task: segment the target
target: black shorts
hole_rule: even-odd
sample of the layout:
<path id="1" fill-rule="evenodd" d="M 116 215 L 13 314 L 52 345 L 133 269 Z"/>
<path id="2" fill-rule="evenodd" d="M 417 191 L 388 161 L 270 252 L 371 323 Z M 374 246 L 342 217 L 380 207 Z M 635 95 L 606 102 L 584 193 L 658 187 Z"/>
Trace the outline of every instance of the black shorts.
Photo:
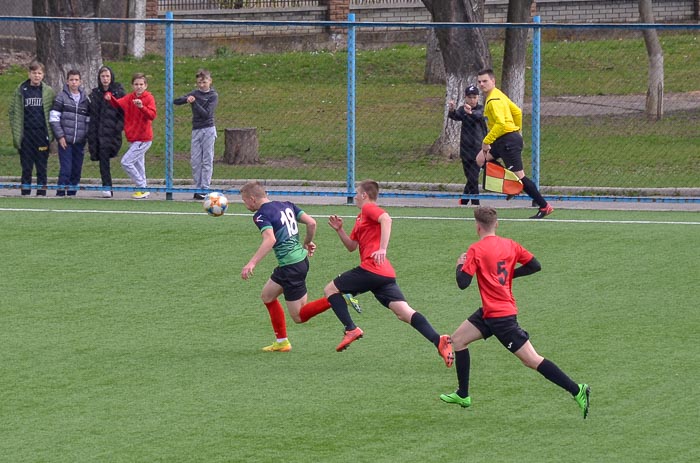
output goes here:
<path id="1" fill-rule="evenodd" d="M 490 154 L 497 159 L 502 159 L 504 166 L 508 169 L 515 172 L 523 170 L 522 154 L 523 146 L 523 139 L 519 132 L 510 132 L 500 137 L 491 144 L 491 149 Z"/>
<path id="2" fill-rule="evenodd" d="M 493 335 L 500 341 L 502 345 L 511 352 L 515 352 L 523 346 L 529 339 L 529 334 L 519 326 L 516 315 L 511 316 L 483 319 L 483 308 L 480 308 L 467 319 L 481 332 L 484 339 L 486 339 Z"/>
<path id="3" fill-rule="evenodd" d="M 300 299 L 307 294 L 306 279 L 309 269 L 309 262 L 307 257 L 304 260 L 294 264 L 276 267 L 270 277 L 271 280 L 280 285 L 283 289 L 285 300 L 290 301 L 294 301 Z"/>
<path id="4" fill-rule="evenodd" d="M 355 295 L 370 291 L 381 304 L 388 308 L 390 303 L 396 301 L 404 301 L 406 300 L 399 287 L 395 278 L 378 275 L 361 268 L 357 267 L 345 272 L 333 280 L 334 285 L 342 293 L 350 293 Z"/>

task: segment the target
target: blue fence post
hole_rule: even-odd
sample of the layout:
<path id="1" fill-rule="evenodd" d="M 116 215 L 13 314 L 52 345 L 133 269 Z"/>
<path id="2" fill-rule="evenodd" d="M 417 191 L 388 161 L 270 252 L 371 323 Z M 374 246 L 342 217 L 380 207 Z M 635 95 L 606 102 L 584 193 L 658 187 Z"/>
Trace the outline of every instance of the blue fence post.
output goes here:
<path id="1" fill-rule="evenodd" d="M 533 30 L 533 48 L 532 57 L 533 61 L 532 70 L 532 112 L 531 116 L 532 136 L 531 144 L 532 158 L 531 162 L 532 166 L 532 180 L 539 189 L 540 167 L 540 104 L 541 82 L 540 78 L 541 66 L 541 27 L 535 26 Z M 540 24 L 540 15 L 533 18 L 535 24 Z"/>
<path id="2" fill-rule="evenodd" d="M 166 193 L 166 200 L 173 200 L 173 143 L 174 138 L 173 89 L 173 67 L 174 63 L 173 56 L 173 50 L 174 46 L 173 39 L 173 22 L 167 22 L 165 26 L 165 157 L 166 169 L 165 173 Z M 165 13 L 165 20 L 172 21 L 173 17 L 172 10 Z"/>
<path id="3" fill-rule="evenodd" d="M 347 60 L 347 154 L 347 198 L 347 204 L 353 204 L 355 192 L 355 102 L 356 95 L 355 89 L 355 26 L 348 26 L 347 51 L 348 56 Z M 355 15 L 351 13 L 348 16 L 348 22 L 355 22 Z"/>

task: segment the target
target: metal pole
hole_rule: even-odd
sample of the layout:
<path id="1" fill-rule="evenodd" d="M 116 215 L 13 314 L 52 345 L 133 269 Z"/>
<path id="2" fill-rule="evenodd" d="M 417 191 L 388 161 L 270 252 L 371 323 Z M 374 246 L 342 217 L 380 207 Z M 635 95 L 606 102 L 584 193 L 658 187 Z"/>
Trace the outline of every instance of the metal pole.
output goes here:
<path id="1" fill-rule="evenodd" d="M 165 150 L 166 170 L 165 174 L 166 186 L 166 200 L 173 200 L 173 195 L 172 191 L 173 185 L 173 149 L 174 131 L 173 96 L 174 92 L 173 85 L 173 50 L 174 46 L 173 39 L 173 22 L 168 22 L 165 26 L 165 112 Z M 173 20 L 173 13 L 169 11 L 164 15 L 167 20 Z"/>
<path id="2" fill-rule="evenodd" d="M 351 25 L 348 29 L 347 48 L 348 59 L 347 68 L 347 148 L 347 204 L 353 204 L 355 192 L 355 100 L 356 96 L 355 89 L 355 27 Z M 348 22 L 355 22 L 355 15 L 351 13 L 348 16 Z"/>
<path id="3" fill-rule="evenodd" d="M 541 82 L 540 78 L 541 66 L 541 29 L 538 27 L 534 27 L 533 36 L 533 55 L 532 78 L 532 138 L 531 142 L 532 160 L 532 180 L 539 189 L 540 167 L 540 104 Z M 540 24 L 540 16 L 534 16 L 534 23 Z"/>

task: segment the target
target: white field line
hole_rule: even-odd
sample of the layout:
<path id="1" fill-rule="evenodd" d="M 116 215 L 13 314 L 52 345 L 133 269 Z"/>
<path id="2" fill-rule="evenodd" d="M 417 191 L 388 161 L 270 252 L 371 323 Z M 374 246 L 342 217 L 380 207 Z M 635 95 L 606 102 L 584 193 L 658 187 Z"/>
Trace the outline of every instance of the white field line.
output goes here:
<path id="1" fill-rule="evenodd" d="M 107 210 L 89 210 L 34 208 L 0 208 L 0 212 L 27 212 L 60 213 L 93 214 L 160 215 L 170 215 L 174 216 L 191 215 L 205 215 L 204 212 L 151 211 L 129 211 Z M 563 219 L 533 219 L 499 218 L 499 221 L 506 222 L 575 223 L 581 223 L 588 224 L 592 223 L 609 224 L 650 224 L 673 225 L 700 225 L 699 221 L 662 221 L 640 220 L 603 220 Z M 473 221 L 473 218 L 457 217 L 408 216 L 392 216 L 392 219 L 411 220 L 458 221 Z M 223 217 L 250 217 L 251 213 L 227 213 Z M 350 219 L 355 218 L 357 215 L 343 215 L 339 217 Z M 314 214 L 315 217 L 328 217 L 328 215 L 318 215 Z"/>

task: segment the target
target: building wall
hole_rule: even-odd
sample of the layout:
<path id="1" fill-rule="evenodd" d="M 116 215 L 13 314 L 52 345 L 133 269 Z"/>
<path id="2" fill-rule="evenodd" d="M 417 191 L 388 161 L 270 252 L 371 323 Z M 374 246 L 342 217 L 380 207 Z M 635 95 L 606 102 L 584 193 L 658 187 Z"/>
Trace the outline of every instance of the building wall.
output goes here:
<path id="1" fill-rule="evenodd" d="M 344 41 L 342 28 L 332 28 L 291 26 L 177 25 L 174 31 L 176 53 L 190 55 L 208 54 L 225 48 L 237 52 L 255 52 L 289 50 L 310 50 L 342 48 Z M 431 16 L 421 1 L 415 0 L 384 2 L 380 0 L 329 0 L 322 6 L 275 9 L 255 8 L 228 10 L 173 11 L 174 19 L 203 19 L 315 21 L 340 20 L 347 17 L 347 11 L 354 14 L 356 22 L 431 22 Z M 543 23 L 626 23 L 639 21 L 638 0 L 537 0 L 533 11 L 540 16 Z M 425 44 L 426 31 L 422 28 L 382 27 L 382 28 L 357 28 L 357 45 L 361 48 L 380 48 L 399 43 Z M 697 20 L 698 0 L 667 0 L 653 2 L 655 19 L 659 22 L 686 22 Z M 507 17 L 508 0 L 485 0 L 485 22 L 504 23 Z M 165 31 L 160 27 L 149 42 L 153 52 L 161 51 Z M 499 31 L 493 30 L 489 35 L 497 35 Z M 159 17 L 164 17 L 164 11 L 159 11 Z M 550 36 L 557 33 L 549 32 Z"/>
<path id="2" fill-rule="evenodd" d="M 174 32 L 176 54 L 191 55 L 206 55 L 226 50 L 241 52 L 332 50 L 344 47 L 344 28 L 304 26 L 276 26 L 215 25 L 176 25 Z M 173 11 L 174 19 L 231 20 L 330 21 L 343 20 L 349 12 L 354 13 L 357 22 L 431 22 L 431 17 L 420 0 L 325 0 L 318 3 L 324 6 L 272 8 L 246 8 L 227 10 L 205 10 Z M 638 0 L 537 0 L 534 10 L 543 23 L 626 23 L 639 21 Z M 426 34 L 425 28 L 357 28 L 357 45 L 361 48 L 380 48 L 400 43 L 424 45 Z M 653 2 L 655 20 L 659 22 L 682 22 L 697 21 L 700 0 L 666 0 Z M 0 33 L 0 48 L 33 50 L 34 29 L 30 22 L 5 22 L 9 27 Z M 507 14 L 508 0 L 485 0 L 485 21 L 491 23 L 505 23 Z M 102 24 L 101 29 L 103 42 L 114 48 L 127 40 L 126 26 L 117 24 Z M 164 39 L 164 27 L 149 25 L 147 32 L 147 51 L 162 52 Z M 127 0 L 103 2 L 102 17 L 125 17 Z M 10 2 L 10 15 L 31 16 L 31 2 Z M 164 18 L 165 12 L 158 9 L 158 0 L 147 0 L 147 13 L 149 17 Z M 564 35 L 563 32 L 549 30 L 548 35 Z M 489 32 L 497 35 L 496 29 Z"/>
<path id="3" fill-rule="evenodd" d="M 537 13 L 541 18 L 541 22 L 546 23 L 618 23 L 639 22 L 638 0 L 536 0 L 536 7 Z M 696 0 L 664 0 L 653 2 L 653 10 L 656 22 L 683 22 L 697 20 L 696 13 Z M 487 21 L 499 22 L 504 20 L 508 2 L 504 0 L 492 1 L 487 0 Z M 489 6 L 494 7 L 498 6 L 498 15 L 490 16 L 494 11 L 489 12 Z"/>

